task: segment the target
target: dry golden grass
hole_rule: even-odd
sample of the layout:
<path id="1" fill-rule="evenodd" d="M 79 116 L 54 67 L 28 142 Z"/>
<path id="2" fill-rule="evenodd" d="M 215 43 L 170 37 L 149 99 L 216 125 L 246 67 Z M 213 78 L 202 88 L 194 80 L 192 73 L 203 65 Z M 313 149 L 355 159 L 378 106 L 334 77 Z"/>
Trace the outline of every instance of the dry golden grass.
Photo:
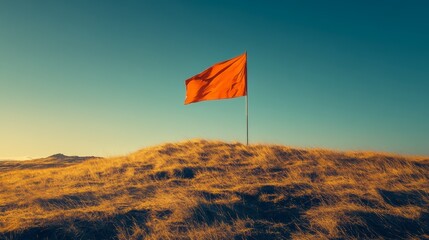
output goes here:
<path id="1" fill-rule="evenodd" d="M 337 152 L 319 149 L 295 149 L 283 146 L 267 145 L 256 145 L 246 146 L 239 143 L 228 143 L 213 141 L 193 140 L 174 144 L 167 144 L 138 151 L 127 156 L 102 159 L 85 159 L 52 158 L 22 162 L 0 162 L 0 239 L 223 239 L 351 239 L 374 238 L 420 239 L 429 238 L 429 157 L 409 157 L 367 152 Z"/>

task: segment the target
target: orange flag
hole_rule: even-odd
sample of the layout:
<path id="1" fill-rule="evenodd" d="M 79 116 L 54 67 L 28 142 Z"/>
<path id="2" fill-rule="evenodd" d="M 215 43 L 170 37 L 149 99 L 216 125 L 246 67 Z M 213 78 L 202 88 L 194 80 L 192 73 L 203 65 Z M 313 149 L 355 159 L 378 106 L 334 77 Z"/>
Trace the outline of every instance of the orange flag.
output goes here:
<path id="1" fill-rule="evenodd" d="M 185 81 L 186 87 L 186 95 L 185 104 L 188 104 L 201 101 L 222 99 L 239 97 L 247 95 L 247 53 L 246 53 L 231 59 L 216 64 L 202 72 L 190 78 Z"/>

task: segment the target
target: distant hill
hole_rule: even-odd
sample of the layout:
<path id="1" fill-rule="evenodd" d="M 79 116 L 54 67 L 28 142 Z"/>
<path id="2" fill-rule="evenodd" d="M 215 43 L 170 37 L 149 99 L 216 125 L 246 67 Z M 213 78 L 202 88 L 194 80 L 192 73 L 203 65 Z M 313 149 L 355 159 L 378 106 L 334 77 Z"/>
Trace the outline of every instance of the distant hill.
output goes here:
<path id="1" fill-rule="evenodd" d="M 429 239 L 429 157 L 410 157 L 368 152 L 338 152 L 320 149 L 301 149 L 272 145 L 256 145 L 246 146 L 242 144 L 200 140 L 193 140 L 179 143 L 172 143 L 144 149 L 122 157 L 95 159 L 91 157 L 70 157 L 58 154 L 42 159 L 0 166 L 0 239 L 332 239 Z"/>
<path id="2" fill-rule="evenodd" d="M 8 160 L 0 161 L 0 172 L 4 171 L 8 171 L 14 169 L 39 169 L 44 168 L 63 167 L 71 165 L 82 162 L 89 159 L 100 158 L 93 156 L 67 156 L 63 154 L 58 153 L 45 158 L 36 159 L 28 160 Z"/>

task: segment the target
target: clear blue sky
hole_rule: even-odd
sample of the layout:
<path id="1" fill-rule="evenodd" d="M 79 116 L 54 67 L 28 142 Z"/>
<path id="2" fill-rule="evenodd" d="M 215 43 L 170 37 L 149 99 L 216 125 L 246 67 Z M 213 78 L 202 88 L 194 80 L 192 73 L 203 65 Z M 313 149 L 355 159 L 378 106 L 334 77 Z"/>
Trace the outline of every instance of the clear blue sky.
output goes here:
<path id="1" fill-rule="evenodd" d="M 301 147 L 323 147 L 341 150 L 372 150 L 411 154 L 429 155 L 429 1 L 187 1 L 9 1 L 0 1 L 0 159 L 47 156 L 59 152 L 70 155 L 90 155 L 109 156 L 126 154 L 146 146 L 195 138 L 245 141 L 245 115 L 244 98 L 196 103 L 187 106 L 183 105 L 185 93 L 184 80 L 200 72 L 215 63 L 248 52 L 249 121 L 251 143 L 275 143 Z"/>

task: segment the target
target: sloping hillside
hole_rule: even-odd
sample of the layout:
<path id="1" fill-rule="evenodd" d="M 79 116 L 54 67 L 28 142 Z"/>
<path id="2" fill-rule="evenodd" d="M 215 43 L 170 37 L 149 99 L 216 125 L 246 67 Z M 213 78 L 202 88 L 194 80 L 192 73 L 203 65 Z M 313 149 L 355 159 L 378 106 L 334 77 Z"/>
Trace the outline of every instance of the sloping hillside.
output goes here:
<path id="1" fill-rule="evenodd" d="M 55 154 L 46 158 L 37 159 L 21 161 L 0 161 L 0 173 L 3 171 L 8 171 L 22 169 L 39 169 L 44 168 L 63 167 L 81 162 L 90 159 L 96 158 L 98 157 L 90 156 L 81 157 L 79 156 L 68 156 L 61 154 Z"/>
<path id="2" fill-rule="evenodd" d="M 40 161 L 39 166 L 26 167 L 9 167 L 0 164 L 0 239 L 328 239 L 394 238 L 399 239 L 429 239 L 429 158 L 419 157 L 407 157 L 365 152 L 338 152 L 316 149 L 295 149 L 283 146 L 261 145 L 246 146 L 241 144 L 199 140 L 195 140 L 144 149 L 123 157 L 71 161 L 66 164 Z"/>

